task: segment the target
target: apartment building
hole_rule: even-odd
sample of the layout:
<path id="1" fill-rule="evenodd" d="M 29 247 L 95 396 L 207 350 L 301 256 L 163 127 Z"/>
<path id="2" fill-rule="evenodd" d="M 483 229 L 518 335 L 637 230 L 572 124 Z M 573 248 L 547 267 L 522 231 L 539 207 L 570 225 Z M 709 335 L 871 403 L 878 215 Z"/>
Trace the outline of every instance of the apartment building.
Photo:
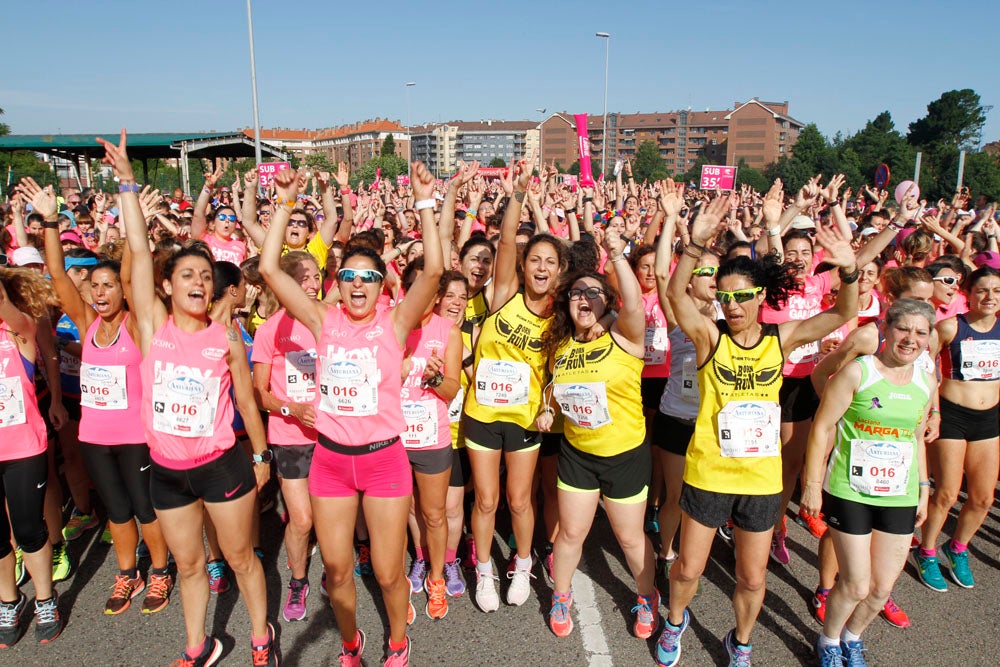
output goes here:
<path id="1" fill-rule="evenodd" d="M 295 155 L 299 160 L 303 160 L 306 156 L 316 151 L 315 142 L 317 138 L 323 130 L 294 129 L 284 128 L 261 128 L 261 141 L 275 147 L 289 155 Z M 240 130 L 245 136 L 254 139 L 254 130 L 251 126 Z"/>
<path id="2" fill-rule="evenodd" d="M 475 122 L 455 121 L 411 128 L 413 159 L 424 161 L 432 173 L 441 178 L 454 173 L 458 161 L 468 162 L 477 160 L 484 165 L 498 158 L 507 163 L 516 156 L 520 157 L 538 149 L 539 124 L 531 121 L 507 121 L 488 120 Z"/>
<path id="3" fill-rule="evenodd" d="M 333 163 L 346 162 L 352 171 L 359 169 L 364 164 L 380 154 L 382 144 L 387 137 L 392 135 L 395 145 L 395 154 L 406 160 L 408 156 L 409 138 L 404 127 L 397 122 L 384 119 L 376 119 L 320 131 L 314 142 L 315 149 L 324 152 Z"/>
<path id="4" fill-rule="evenodd" d="M 607 170 L 610 176 L 616 158 L 634 158 L 638 146 L 647 141 L 655 142 L 668 168 L 674 173 L 682 173 L 690 168 L 698 158 L 704 156 L 712 163 L 736 165 L 742 157 L 751 167 L 762 168 L 790 150 L 804 124 L 788 116 L 788 103 L 761 102 L 755 98 L 745 103 L 735 103 L 732 110 L 700 111 L 687 110 L 633 114 L 609 113 L 607 120 Z M 576 126 L 573 115 L 562 112 L 550 115 L 541 125 L 541 153 L 546 163 L 554 159 L 565 169 L 578 159 Z M 593 172 L 600 175 L 602 153 L 605 148 L 602 115 L 592 115 L 587 118 Z"/>

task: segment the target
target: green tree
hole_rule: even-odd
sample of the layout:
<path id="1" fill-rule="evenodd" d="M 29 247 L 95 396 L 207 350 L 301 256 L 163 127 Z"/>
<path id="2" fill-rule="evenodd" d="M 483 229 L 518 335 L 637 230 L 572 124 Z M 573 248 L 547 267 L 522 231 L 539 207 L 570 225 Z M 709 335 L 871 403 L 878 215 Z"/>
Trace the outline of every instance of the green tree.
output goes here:
<path id="1" fill-rule="evenodd" d="M 964 175 L 963 181 L 974 195 L 985 194 L 990 201 L 1000 201 L 1000 156 L 982 152 L 974 152 L 966 156 Z"/>
<path id="2" fill-rule="evenodd" d="M 745 184 L 748 185 L 758 192 L 766 192 L 771 185 L 760 171 L 748 165 L 745 159 L 741 158 L 739 161 L 737 173 L 736 186 L 738 188 Z"/>
<path id="3" fill-rule="evenodd" d="M 889 111 L 884 111 L 868 122 L 864 128 L 845 140 L 839 147 L 841 159 L 847 164 L 840 171 L 847 176 L 847 184 L 856 190 L 865 184 L 872 185 L 875 172 L 879 165 L 886 164 L 890 167 L 892 177 L 889 185 L 891 189 L 896 184 L 911 177 L 914 169 L 916 151 L 901 133 L 896 130 Z M 855 166 L 859 174 L 852 173 Z"/>
<path id="4" fill-rule="evenodd" d="M 10 127 L 5 123 L 0 123 L 0 136 L 5 136 L 10 134 Z M 4 110 L 0 107 L 0 116 L 4 115 Z"/>
<path id="5" fill-rule="evenodd" d="M 653 180 L 657 178 L 665 178 L 669 173 L 655 141 L 645 141 L 638 146 L 632 164 L 633 177 L 640 183 L 647 180 Z"/>
<path id="6" fill-rule="evenodd" d="M 367 184 L 371 184 L 375 181 L 377 169 L 381 169 L 381 179 L 394 182 L 397 176 L 408 174 L 408 165 L 404 159 L 394 155 L 376 157 L 366 163 L 357 171 L 351 175 L 351 181 L 354 186 L 362 180 Z"/>
<path id="7" fill-rule="evenodd" d="M 51 168 L 49 164 L 38 159 L 35 153 L 28 151 L 0 152 L 0 174 L 4 178 L 3 182 L 5 185 L 9 174 L 11 184 L 23 178 L 30 177 L 42 185 L 55 185 L 57 181 L 55 172 Z"/>
<path id="8" fill-rule="evenodd" d="M 395 156 L 395 142 L 392 134 L 391 133 L 386 136 L 381 145 L 380 152 L 380 157 Z"/>
<path id="9" fill-rule="evenodd" d="M 495 168 L 502 168 L 507 166 L 507 164 L 503 159 L 499 157 L 495 157 L 489 162 L 488 167 Z"/>
<path id="10" fill-rule="evenodd" d="M 915 146 L 927 149 L 934 149 L 946 146 L 953 148 L 971 148 L 980 135 L 983 126 L 986 120 L 985 112 L 981 104 L 980 96 L 972 89 L 951 90 L 942 94 L 940 98 L 930 103 L 927 108 L 927 115 L 909 125 L 908 141 Z"/>
<path id="11" fill-rule="evenodd" d="M 304 160 L 304 165 L 314 171 L 319 171 L 336 172 L 336 167 L 325 152 L 314 152 L 306 156 Z"/>
<path id="12" fill-rule="evenodd" d="M 701 171 L 703 166 L 710 163 L 709 158 L 703 155 L 697 158 L 692 166 L 679 177 L 685 182 L 689 183 L 693 182 L 696 183 L 700 182 Z"/>

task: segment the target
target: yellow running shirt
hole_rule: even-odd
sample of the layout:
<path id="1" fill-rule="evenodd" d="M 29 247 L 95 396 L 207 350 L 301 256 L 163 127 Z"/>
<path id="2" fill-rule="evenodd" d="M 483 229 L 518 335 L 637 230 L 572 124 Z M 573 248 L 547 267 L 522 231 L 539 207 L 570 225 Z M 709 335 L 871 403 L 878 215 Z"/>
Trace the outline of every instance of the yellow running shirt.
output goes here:
<path id="1" fill-rule="evenodd" d="M 782 492 L 782 479 L 779 394 L 782 383 L 782 369 L 784 362 L 777 325 L 764 323 L 760 340 L 753 347 L 743 348 L 731 338 L 724 320 L 719 320 L 720 337 L 712 356 L 697 372 L 701 399 L 694 433 L 687 452 L 684 481 L 694 487 L 710 492 L 743 495 L 771 495 Z"/>
<path id="2" fill-rule="evenodd" d="M 556 349 L 552 385 L 553 396 L 564 417 L 564 431 L 567 441 L 576 449 L 595 456 L 610 457 L 633 449 L 642 445 L 645 438 L 645 421 L 642 409 L 640 382 L 644 361 L 625 351 L 616 343 L 609 332 L 592 341 L 581 343 L 569 338 Z"/>
<path id="3" fill-rule="evenodd" d="M 541 389 L 545 382 L 547 360 L 542 349 L 541 335 L 548 321 L 529 310 L 524 301 L 523 293 L 519 292 L 497 311 L 489 315 L 483 323 L 476 347 L 472 388 L 466 400 L 465 414 L 481 422 L 490 423 L 501 421 L 518 425 L 527 430 L 535 430 L 535 421 L 541 405 Z"/>

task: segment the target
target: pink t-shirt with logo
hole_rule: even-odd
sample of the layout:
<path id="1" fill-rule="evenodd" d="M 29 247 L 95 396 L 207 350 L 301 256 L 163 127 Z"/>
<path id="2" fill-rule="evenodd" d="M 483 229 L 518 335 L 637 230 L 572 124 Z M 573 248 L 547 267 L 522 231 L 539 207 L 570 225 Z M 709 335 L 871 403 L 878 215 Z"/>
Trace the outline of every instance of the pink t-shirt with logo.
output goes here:
<path id="1" fill-rule="evenodd" d="M 202 240 L 209 246 L 215 261 L 224 261 L 232 263 L 238 266 L 246 259 L 247 253 L 247 249 L 246 245 L 243 241 L 236 239 L 223 240 L 214 234 L 207 234 Z"/>
<path id="2" fill-rule="evenodd" d="M 235 435 L 232 427 L 234 408 L 230 393 L 232 382 L 228 364 L 229 346 L 225 326 L 213 321 L 204 329 L 195 333 L 182 332 L 175 324 L 171 315 L 154 336 L 148 353 L 140 366 L 143 395 L 141 415 L 152 460 L 170 469 L 184 470 L 193 468 L 215 459 L 234 445 Z"/>
<path id="3" fill-rule="evenodd" d="M 831 279 L 828 271 L 817 275 L 804 276 L 802 289 L 790 294 L 784 309 L 774 310 L 766 305 L 761 309 L 760 318 L 762 322 L 780 324 L 785 322 L 805 320 L 821 312 L 823 296 L 828 293 L 831 287 Z M 820 350 L 820 341 L 814 341 L 795 349 L 789 354 L 783 369 L 783 376 L 788 377 L 802 378 L 809 376 L 817 364 Z"/>
<path id="4" fill-rule="evenodd" d="M 259 326 L 255 334 L 252 355 L 252 362 L 270 365 L 270 391 L 276 399 L 283 403 L 314 403 L 316 394 L 316 344 L 312 333 L 305 325 L 289 316 L 285 309 L 280 309 Z M 268 418 L 268 443 L 282 446 L 314 444 L 317 438 L 316 429 L 305 426 L 294 416 L 286 417 L 275 411 Z"/>
<path id="5" fill-rule="evenodd" d="M 405 346 L 410 362 L 410 370 L 402 386 L 401 399 L 406 428 L 402 436 L 404 446 L 408 449 L 439 449 L 451 446 L 450 420 L 448 414 L 448 404 L 433 391 L 422 387 L 423 378 L 428 359 L 435 353 L 443 360 L 451 329 L 456 327 L 454 323 L 436 314 L 431 314 L 429 322 L 411 332 Z"/>
<path id="6" fill-rule="evenodd" d="M 108 347 L 98 347 L 93 340 L 102 321 L 99 317 L 88 328 L 83 341 L 80 377 L 81 385 L 81 416 L 79 430 L 79 439 L 87 443 L 105 445 L 134 444 L 146 442 L 141 415 L 142 389 L 140 370 L 142 359 L 141 351 L 129 334 L 126 323 L 130 315 L 126 315 L 120 326 L 116 340 Z"/>
<path id="7" fill-rule="evenodd" d="M 10 333 L 6 323 L 0 322 L 0 461 L 12 461 L 31 457 L 44 453 L 47 446 L 46 427 L 39 410 L 36 397 L 34 379 L 27 374 L 26 363 Z"/>
<path id="8" fill-rule="evenodd" d="M 399 437 L 406 428 L 401 405 L 402 381 L 400 375 L 404 352 L 395 335 L 389 309 L 377 308 L 373 320 L 361 324 L 352 322 L 341 307 L 330 307 L 324 318 L 321 337 L 318 341 L 316 429 L 320 434 L 341 445 L 358 446 Z"/>
<path id="9" fill-rule="evenodd" d="M 644 367 L 642 373 L 642 377 L 658 378 L 669 377 L 671 360 L 668 324 L 660 304 L 657 291 L 642 295 L 645 315 Z"/>

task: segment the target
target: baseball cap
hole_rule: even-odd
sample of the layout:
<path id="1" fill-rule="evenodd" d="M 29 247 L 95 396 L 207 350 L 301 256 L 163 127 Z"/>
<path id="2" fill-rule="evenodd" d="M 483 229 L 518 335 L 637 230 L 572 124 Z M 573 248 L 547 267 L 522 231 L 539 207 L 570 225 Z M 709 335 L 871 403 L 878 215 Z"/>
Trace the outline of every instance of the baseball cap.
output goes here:
<path id="1" fill-rule="evenodd" d="M 44 260 L 37 248 L 30 246 L 26 246 L 15 249 L 11 256 L 12 265 L 21 267 L 36 264 L 45 264 Z"/>
<path id="2" fill-rule="evenodd" d="M 83 245 L 82 239 L 78 233 L 74 231 L 66 231 L 60 234 L 60 242 L 69 242 L 74 243 L 78 245 Z"/>
<path id="3" fill-rule="evenodd" d="M 993 251 L 985 251 L 976 255 L 973 259 L 973 263 L 978 267 L 987 266 L 994 269 L 1000 270 L 1000 254 Z"/>
<path id="4" fill-rule="evenodd" d="M 803 215 L 796 215 L 791 224 L 792 229 L 802 230 L 815 229 L 816 227 L 815 222 L 807 216 Z"/>

